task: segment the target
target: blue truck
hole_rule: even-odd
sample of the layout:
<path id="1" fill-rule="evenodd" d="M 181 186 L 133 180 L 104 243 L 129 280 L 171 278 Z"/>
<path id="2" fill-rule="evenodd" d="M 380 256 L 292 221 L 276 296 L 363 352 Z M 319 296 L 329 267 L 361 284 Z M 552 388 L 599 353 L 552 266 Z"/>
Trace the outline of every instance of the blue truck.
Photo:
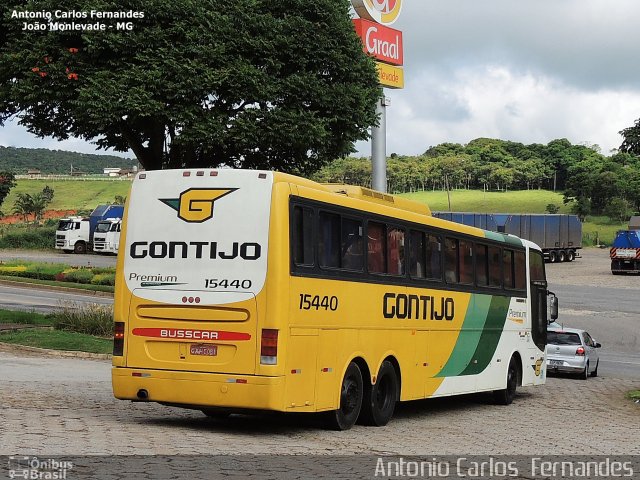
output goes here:
<path id="1" fill-rule="evenodd" d="M 570 262 L 580 256 L 579 251 L 582 247 L 582 224 L 577 216 L 560 214 L 527 214 L 456 212 L 433 212 L 433 216 L 443 219 L 496 232 L 510 234 L 529 240 L 540 246 L 547 261 L 552 262 Z"/>
<path id="2" fill-rule="evenodd" d="M 611 266 L 611 270 L 614 275 L 629 273 L 637 274 L 640 273 L 640 216 L 633 216 L 630 220 L 628 229 L 618 231 L 610 250 Z"/>

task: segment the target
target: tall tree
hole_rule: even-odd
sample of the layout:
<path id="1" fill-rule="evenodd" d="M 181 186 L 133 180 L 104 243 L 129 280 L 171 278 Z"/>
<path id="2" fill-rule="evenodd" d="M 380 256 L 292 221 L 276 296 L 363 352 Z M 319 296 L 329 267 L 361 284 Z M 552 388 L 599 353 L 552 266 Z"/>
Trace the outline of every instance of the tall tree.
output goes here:
<path id="1" fill-rule="evenodd" d="M 12 172 L 4 171 L 0 171 L 0 207 L 1 207 L 5 199 L 8 195 L 11 189 L 16 185 L 15 178 L 14 174 Z"/>
<path id="2" fill-rule="evenodd" d="M 0 26 L 0 124 L 19 114 L 20 123 L 37 135 L 64 139 L 73 136 L 93 141 L 100 147 L 123 151 L 132 150 L 145 169 L 221 166 L 273 169 L 304 174 L 314 171 L 329 161 L 353 151 L 353 141 L 368 138 L 368 127 L 376 122 L 375 103 L 381 94 L 373 61 L 364 54 L 349 17 L 349 2 L 330 0 L 236 0 L 229 2 L 206 0 L 39 0 L 37 11 L 143 11 L 144 18 L 132 19 L 133 31 L 117 31 L 116 21 L 100 20 L 113 28 L 91 32 L 22 31 L 22 22 L 11 18 L 12 10 L 30 10 L 30 0 L 7 0 Z"/>
<path id="3" fill-rule="evenodd" d="M 620 135 L 622 135 L 624 140 L 619 149 L 622 152 L 634 154 L 640 156 L 640 119 L 637 119 L 633 126 L 624 129 L 619 132 Z"/>

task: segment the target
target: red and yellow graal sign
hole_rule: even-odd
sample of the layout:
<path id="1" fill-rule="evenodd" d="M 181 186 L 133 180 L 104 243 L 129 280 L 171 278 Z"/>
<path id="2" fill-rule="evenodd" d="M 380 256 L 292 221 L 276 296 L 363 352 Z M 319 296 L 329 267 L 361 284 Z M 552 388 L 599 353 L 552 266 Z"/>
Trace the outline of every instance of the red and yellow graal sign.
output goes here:
<path id="1" fill-rule="evenodd" d="M 400 89 L 404 88 L 404 72 L 402 68 L 380 62 L 376 62 L 376 65 L 378 72 L 380 84 L 385 87 L 395 89 Z"/>
<path id="2" fill-rule="evenodd" d="M 364 51 L 375 58 L 385 63 L 398 66 L 403 65 L 403 47 L 402 32 L 376 23 L 361 19 L 353 19 L 356 32 L 363 42 Z"/>

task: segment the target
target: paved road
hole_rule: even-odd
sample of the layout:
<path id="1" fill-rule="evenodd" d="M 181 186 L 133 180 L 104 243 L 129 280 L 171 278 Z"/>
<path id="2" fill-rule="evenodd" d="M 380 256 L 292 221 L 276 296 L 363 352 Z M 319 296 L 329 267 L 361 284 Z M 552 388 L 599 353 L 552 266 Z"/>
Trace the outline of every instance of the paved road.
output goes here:
<path id="1" fill-rule="evenodd" d="M 60 251 L 44 251 L 11 249 L 0 250 L 0 261 L 6 261 L 19 259 L 39 262 L 52 263 L 63 263 L 74 266 L 116 267 L 116 256 L 89 254 L 66 254 Z"/>
<path id="2" fill-rule="evenodd" d="M 486 396 L 480 395 L 402 403 L 391 423 L 383 428 L 356 426 L 345 433 L 322 430 L 315 416 L 249 415 L 234 416 L 223 421 L 205 418 L 200 412 L 161 406 L 153 403 L 134 403 L 113 399 L 111 391 L 109 362 L 101 361 L 45 357 L 11 353 L 10 349 L 0 346 L 0 404 L 3 414 L 0 454 L 41 455 L 54 454 L 71 455 L 80 453 L 102 455 L 125 454 L 363 454 L 435 455 L 454 454 L 583 454 L 640 454 L 640 406 L 624 398 L 624 392 L 639 386 L 637 381 L 601 377 L 584 380 L 569 378 L 550 378 L 546 386 L 521 389 L 513 405 L 505 407 L 491 404 Z"/>
<path id="3" fill-rule="evenodd" d="M 18 286 L 11 286 L 0 284 L 0 308 L 11 310 L 34 311 L 40 313 L 48 313 L 60 309 L 65 305 L 76 304 L 83 304 L 96 303 L 105 305 L 109 305 L 113 304 L 113 298 L 81 293 L 72 293 L 52 290 L 29 288 Z"/>

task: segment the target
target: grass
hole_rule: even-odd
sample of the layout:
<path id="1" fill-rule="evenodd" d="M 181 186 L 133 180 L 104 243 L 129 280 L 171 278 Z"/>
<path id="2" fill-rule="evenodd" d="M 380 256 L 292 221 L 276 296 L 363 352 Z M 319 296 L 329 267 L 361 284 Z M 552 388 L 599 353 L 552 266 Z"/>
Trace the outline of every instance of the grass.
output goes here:
<path id="1" fill-rule="evenodd" d="M 636 400 L 640 400 L 640 390 L 635 390 L 627 392 L 627 398 L 628 398 L 635 401 Z"/>
<path id="2" fill-rule="evenodd" d="M 554 204 L 560 207 L 559 214 L 570 214 L 570 205 L 563 204 L 563 197 L 562 193 L 543 190 L 533 190 L 502 192 L 485 192 L 477 190 L 455 190 L 451 192 L 451 210 L 455 212 L 502 213 L 546 213 L 547 204 Z M 607 216 L 588 216 L 583 225 L 583 246 L 594 246 L 598 240 L 599 244 L 611 245 L 618 230 L 625 229 L 626 225 L 619 222 L 612 222 Z M 432 211 L 449 211 L 447 196 L 445 191 L 422 191 L 399 195 L 402 197 L 427 204 Z"/>
<path id="3" fill-rule="evenodd" d="M 452 211 L 464 212 L 499 213 L 546 213 L 546 205 L 554 204 L 561 208 L 559 213 L 570 213 L 569 205 L 564 205 L 562 193 L 543 190 L 530 190 L 499 192 L 485 192 L 477 190 L 455 190 L 450 192 Z M 400 196 L 427 204 L 432 211 L 449 211 L 447 193 L 443 191 L 422 191 L 402 194 Z"/>
<path id="4" fill-rule="evenodd" d="M 72 332 L 53 330 L 26 330 L 22 331 L 0 334 L 0 342 L 23 345 L 48 349 L 106 354 L 112 352 L 113 344 L 111 339 L 101 338 L 89 335 Z"/>
<path id="5" fill-rule="evenodd" d="M 32 195 L 41 191 L 48 184 L 54 191 L 54 197 L 52 203 L 46 208 L 52 210 L 93 210 L 98 204 L 113 203 L 115 195 L 127 196 L 131 185 L 131 180 L 45 180 L 19 179 L 2 205 L 2 211 L 8 216 L 13 210 L 15 202 L 19 193 L 27 193 Z"/>
<path id="6" fill-rule="evenodd" d="M 0 310 L 0 323 L 10 323 L 23 324 L 36 325 L 49 326 L 53 325 L 53 320 L 52 316 L 33 312 L 28 312 L 4 310 Z"/>

